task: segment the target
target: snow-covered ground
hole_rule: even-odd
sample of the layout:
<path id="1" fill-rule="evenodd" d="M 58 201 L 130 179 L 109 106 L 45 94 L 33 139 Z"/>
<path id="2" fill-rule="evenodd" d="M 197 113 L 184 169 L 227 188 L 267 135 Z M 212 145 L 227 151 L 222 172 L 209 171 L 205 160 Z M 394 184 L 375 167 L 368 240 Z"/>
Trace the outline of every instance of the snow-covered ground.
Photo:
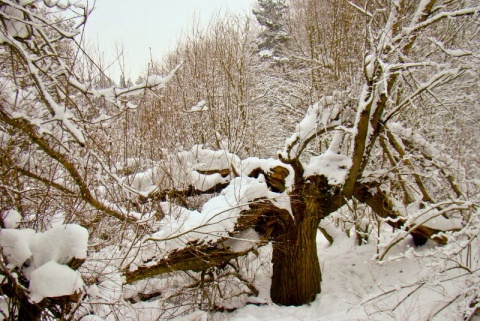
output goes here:
<path id="1" fill-rule="evenodd" d="M 288 307 L 268 303 L 261 305 L 250 304 L 233 312 L 211 313 L 200 311 L 174 319 L 178 321 L 213 320 L 248 321 L 263 321 L 272 320 L 279 321 L 302 320 L 340 321 L 351 320 L 412 320 L 439 320 L 443 321 L 464 320 L 463 315 L 456 310 L 455 303 L 449 304 L 453 297 L 464 289 L 461 282 L 455 282 L 456 278 L 449 280 L 453 274 L 449 276 L 432 273 L 432 267 L 439 262 L 428 258 L 430 253 L 436 251 L 436 246 L 433 242 L 419 248 L 415 248 L 412 240 L 408 239 L 391 251 L 387 259 L 381 262 L 375 259 L 377 247 L 374 243 L 358 246 L 355 239 L 339 235 L 331 246 L 319 232 L 317 239 L 318 249 L 322 271 L 322 292 L 312 304 L 296 307 L 292 306 Z M 261 278 L 259 301 L 270 302 L 268 291 L 270 286 L 268 275 Z M 476 315 L 471 320 L 480 320 Z M 478 260 L 478 247 L 476 255 Z"/>

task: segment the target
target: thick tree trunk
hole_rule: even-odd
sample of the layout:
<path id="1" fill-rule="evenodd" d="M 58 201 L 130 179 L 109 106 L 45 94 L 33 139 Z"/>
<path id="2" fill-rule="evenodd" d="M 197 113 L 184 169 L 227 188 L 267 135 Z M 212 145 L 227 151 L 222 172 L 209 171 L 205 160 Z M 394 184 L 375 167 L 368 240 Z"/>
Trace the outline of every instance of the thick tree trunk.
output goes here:
<path id="1" fill-rule="evenodd" d="M 320 221 L 330 202 L 320 186 L 327 181 L 321 180 L 317 181 L 313 180 L 308 183 L 300 182 L 291 194 L 292 211 L 294 218 L 275 232 L 273 236 L 273 251 L 272 256 L 273 270 L 271 292 L 271 298 L 274 303 L 282 305 L 293 305 L 298 306 L 312 302 L 321 290 L 321 274 L 317 252 L 316 235 Z"/>
<path id="2" fill-rule="evenodd" d="M 277 237 L 273 247 L 273 270 L 271 292 L 272 301 L 277 304 L 284 305 L 293 305 L 297 306 L 312 302 L 321 289 L 321 273 L 317 254 L 316 237 L 317 230 L 319 223 L 319 219 L 312 217 L 308 217 L 295 225 L 290 227 L 290 231 L 283 235 Z"/>

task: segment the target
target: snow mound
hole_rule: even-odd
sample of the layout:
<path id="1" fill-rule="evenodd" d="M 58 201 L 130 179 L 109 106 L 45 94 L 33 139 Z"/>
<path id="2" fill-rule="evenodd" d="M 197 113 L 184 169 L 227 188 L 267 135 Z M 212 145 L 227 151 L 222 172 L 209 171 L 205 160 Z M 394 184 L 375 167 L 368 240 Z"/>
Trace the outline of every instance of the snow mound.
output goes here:
<path id="1" fill-rule="evenodd" d="M 29 240 L 34 236 L 36 232 L 31 229 L 24 229 L 20 230 L 12 229 L 2 229 L 0 232 L 0 245 L 3 249 L 3 253 L 9 262 L 8 267 L 12 268 L 22 266 L 24 262 L 32 256 L 32 252 L 30 248 Z"/>
<path id="2" fill-rule="evenodd" d="M 31 238 L 30 243 L 30 248 L 33 254 L 33 261 L 35 266 L 40 266 L 51 260 L 61 264 L 65 264 L 73 258 L 80 259 L 86 258 L 87 245 L 88 239 L 88 230 L 78 225 L 71 224 L 56 226 L 42 233 L 38 233 Z"/>
<path id="3" fill-rule="evenodd" d="M 192 106 L 189 112 L 194 112 L 205 111 L 209 109 L 207 105 L 205 100 L 200 100 L 196 105 Z"/>
<path id="4" fill-rule="evenodd" d="M 79 273 L 66 265 L 71 259 L 85 259 L 87 254 L 88 232 L 85 228 L 74 224 L 56 226 L 44 232 L 37 232 L 32 229 L 0 229 L 0 245 L 7 260 L 9 269 L 20 267 L 25 276 L 30 279 L 29 289 L 32 301 L 38 303 L 46 297 L 56 297 L 74 294 L 84 285 Z"/>
<path id="5" fill-rule="evenodd" d="M 105 320 L 97 316 L 93 315 L 88 315 L 83 317 L 79 320 L 82 321 L 103 321 Z"/>
<path id="6" fill-rule="evenodd" d="M 8 229 L 12 229 L 18 227 L 19 224 L 22 218 L 20 214 L 17 210 L 13 209 L 11 209 L 7 211 L 2 215 L 5 227 Z"/>
<path id="7" fill-rule="evenodd" d="M 53 261 L 49 261 L 36 270 L 32 272 L 30 282 L 29 290 L 31 293 L 31 300 L 36 303 L 40 302 L 44 297 L 59 297 L 73 294 L 81 288 L 84 284 L 79 272 L 73 270 L 67 266 Z"/>
<path id="8" fill-rule="evenodd" d="M 327 150 L 325 153 L 319 156 L 311 157 L 310 162 L 305 167 L 304 177 L 308 177 L 314 175 L 324 175 L 328 180 L 329 184 L 334 185 L 343 184 L 345 181 L 346 174 L 352 163 L 351 158 L 345 155 L 337 154 Z"/>

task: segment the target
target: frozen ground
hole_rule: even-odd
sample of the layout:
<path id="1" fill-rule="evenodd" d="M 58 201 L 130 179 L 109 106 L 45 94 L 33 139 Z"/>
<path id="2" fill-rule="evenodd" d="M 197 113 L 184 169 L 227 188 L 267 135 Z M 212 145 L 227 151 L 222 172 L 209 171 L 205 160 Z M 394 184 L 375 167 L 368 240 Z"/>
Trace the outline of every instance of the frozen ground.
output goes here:
<path id="1" fill-rule="evenodd" d="M 433 259 L 428 259 L 428 254 L 435 250 L 435 245 L 431 242 L 421 248 L 414 249 L 413 241 L 409 239 L 392 250 L 385 262 L 379 262 L 374 258 L 377 248 L 375 244 L 355 245 L 356 241 L 345 236 L 338 236 L 331 247 L 319 232 L 318 243 L 318 251 L 323 274 L 322 291 L 315 301 L 308 305 L 297 307 L 283 307 L 269 303 L 259 306 L 251 304 L 230 313 L 209 313 L 201 311 L 175 319 L 176 321 L 217 320 L 246 321 L 265 321 L 269 320 L 282 321 L 298 320 L 313 321 L 379 320 L 445 320 L 463 320 L 462 314 L 456 312 L 455 304 L 448 304 L 462 285 L 455 282 L 447 281 L 447 276 L 431 275 L 431 265 L 435 264 Z M 260 298 L 269 302 L 269 279 L 265 276 L 261 285 Z M 472 320 L 480 320 L 474 316 Z"/>

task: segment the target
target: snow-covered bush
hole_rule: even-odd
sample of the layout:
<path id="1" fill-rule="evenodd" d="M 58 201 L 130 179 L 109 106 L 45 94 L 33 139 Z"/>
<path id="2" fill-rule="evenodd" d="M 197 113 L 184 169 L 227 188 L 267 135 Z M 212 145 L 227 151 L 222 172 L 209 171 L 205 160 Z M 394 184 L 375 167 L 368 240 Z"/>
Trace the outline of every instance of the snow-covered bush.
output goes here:
<path id="1" fill-rule="evenodd" d="M 69 312 L 70 304 L 78 301 L 82 295 L 84 283 L 80 274 L 76 269 L 83 263 L 87 255 L 88 230 L 76 224 L 57 225 L 43 232 L 37 232 L 32 229 L 20 229 L 15 227 L 20 222 L 17 211 L 11 210 L 3 214 L 6 228 L 0 229 L 0 246 L 2 257 L 1 265 L 2 273 L 1 291 L 4 295 L 0 313 L 4 319 L 35 319 L 49 315 L 58 318 Z"/>

